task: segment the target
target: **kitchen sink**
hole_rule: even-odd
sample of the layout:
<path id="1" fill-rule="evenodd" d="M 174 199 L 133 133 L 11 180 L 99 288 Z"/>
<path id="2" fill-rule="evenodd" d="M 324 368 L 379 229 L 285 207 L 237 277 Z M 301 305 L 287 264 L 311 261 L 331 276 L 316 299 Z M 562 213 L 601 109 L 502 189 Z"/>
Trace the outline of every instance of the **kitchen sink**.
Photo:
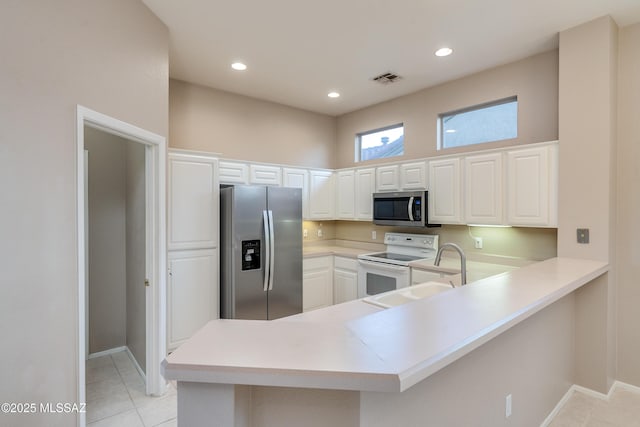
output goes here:
<path id="1" fill-rule="evenodd" d="M 445 291 L 453 289 L 451 285 L 433 281 L 420 284 L 367 297 L 363 299 L 364 302 L 384 308 L 388 308 L 401 305 L 409 302 L 431 297 L 432 296 Z"/>

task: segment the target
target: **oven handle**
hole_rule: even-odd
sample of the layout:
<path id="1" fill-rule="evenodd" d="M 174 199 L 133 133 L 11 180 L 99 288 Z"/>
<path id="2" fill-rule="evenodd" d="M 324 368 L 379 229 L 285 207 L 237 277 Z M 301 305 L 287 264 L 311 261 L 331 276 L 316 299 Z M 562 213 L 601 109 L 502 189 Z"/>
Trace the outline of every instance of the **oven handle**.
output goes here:
<path id="1" fill-rule="evenodd" d="M 375 262 L 359 259 L 358 262 L 364 266 L 369 266 L 374 268 L 383 269 L 390 271 L 404 272 L 405 271 L 410 267 L 406 266 L 398 266 L 390 264 L 388 264 L 380 262 Z"/>

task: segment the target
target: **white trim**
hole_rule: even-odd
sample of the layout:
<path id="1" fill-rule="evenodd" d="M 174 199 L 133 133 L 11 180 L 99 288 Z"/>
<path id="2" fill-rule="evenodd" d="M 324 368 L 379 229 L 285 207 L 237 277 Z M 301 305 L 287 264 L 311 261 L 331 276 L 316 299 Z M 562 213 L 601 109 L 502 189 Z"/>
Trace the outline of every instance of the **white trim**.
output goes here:
<path id="1" fill-rule="evenodd" d="M 140 366 L 137 360 L 132 353 L 128 347 L 124 347 L 124 349 L 130 359 L 134 365 L 139 374 L 145 381 L 146 383 L 146 375 L 142 368 Z"/>
<path id="2" fill-rule="evenodd" d="M 617 388 L 632 392 L 639 394 L 640 394 L 640 387 L 619 381 L 615 381 L 613 387 L 611 388 Z"/>
<path id="3" fill-rule="evenodd" d="M 78 288 L 77 299 L 78 308 L 76 353 L 78 358 L 77 369 L 77 402 L 86 403 L 85 369 L 87 332 L 85 321 L 86 307 L 85 276 L 86 272 L 85 251 L 85 226 L 84 207 L 85 203 L 84 182 L 84 129 L 85 125 L 146 145 L 147 177 L 147 191 L 150 205 L 147 237 L 151 243 L 151 260 L 147 263 L 150 285 L 147 289 L 146 304 L 147 353 L 146 357 L 147 375 L 147 394 L 161 395 L 166 391 L 167 383 L 160 372 L 160 365 L 166 354 L 166 186 L 166 167 L 167 145 L 164 137 L 103 114 L 78 105 L 76 116 L 76 200 Z M 80 412 L 77 425 L 86 426 L 86 414 Z"/>
<path id="4" fill-rule="evenodd" d="M 92 359 L 101 357 L 113 354 L 124 351 L 129 349 L 125 346 L 119 346 L 121 347 L 117 347 L 98 352 L 89 354 L 87 359 Z"/>
<path id="5" fill-rule="evenodd" d="M 558 414 L 570 398 L 577 392 L 582 393 L 594 398 L 608 402 L 617 389 L 621 389 L 640 394 L 640 387 L 632 385 L 619 381 L 614 381 L 607 394 L 604 394 L 579 385 L 572 385 L 539 427 L 548 427 L 553 420 Z"/>
<path id="6" fill-rule="evenodd" d="M 128 347 L 129 346 L 121 346 L 94 353 L 88 355 L 87 359 L 92 359 L 119 353 L 124 351 L 127 355 L 134 365 L 137 371 L 144 380 L 146 377 L 145 373 L 132 353 Z"/>

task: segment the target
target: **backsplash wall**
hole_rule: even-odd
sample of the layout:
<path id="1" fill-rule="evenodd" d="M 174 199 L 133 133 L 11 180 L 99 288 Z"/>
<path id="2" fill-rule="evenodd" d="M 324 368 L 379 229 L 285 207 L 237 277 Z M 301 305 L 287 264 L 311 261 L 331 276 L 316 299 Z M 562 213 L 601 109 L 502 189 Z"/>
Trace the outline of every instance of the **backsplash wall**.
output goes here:
<path id="1" fill-rule="evenodd" d="M 465 225 L 444 225 L 438 228 L 417 229 L 374 225 L 370 222 L 356 221 L 327 221 L 321 222 L 305 221 L 304 226 L 308 231 L 308 237 L 303 242 L 334 239 L 383 244 L 384 232 L 397 232 L 421 234 L 436 234 L 440 236 L 439 243 L 451 242 L 460 245 L 467 254 L 490 255 L 520 258 L 531 260 L 543 260 L 557 256 L 557 230 L 553 228 L 497 227 L 469 227 Z M 483 238 L 483 249 L 475 249 L 472 236 Z M 323 238 L 317 238 L 317 230 L 322 223 Z M 376 240 L 372 239 L 372 231 L 376 231 Z"/>

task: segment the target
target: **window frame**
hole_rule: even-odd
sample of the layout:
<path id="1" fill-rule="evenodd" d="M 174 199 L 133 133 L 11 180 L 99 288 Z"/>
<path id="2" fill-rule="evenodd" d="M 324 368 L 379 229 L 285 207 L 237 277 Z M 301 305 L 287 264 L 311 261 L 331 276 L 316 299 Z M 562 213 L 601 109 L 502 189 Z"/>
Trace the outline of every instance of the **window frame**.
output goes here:
<path id="1" fill-rule="evenodd" d="M 443 121 L 445 117 L 484 109 L 496 106 L 516 102 L 516 113 L 518 110 L 519 105 L 518 103 L 518 95 L 514 95 L 508 97 L 475 105 L 438 114 L 437 125 L 437 151 L 444 150 L 457 149 L 490 143 L 504 141 L 517 138 L 518 132 L 518 117 L 516 116 L 516 138 L 509 138 L 485 141 L 472 144 L 467 144 L 454 147 L 444 147 L 444 130 Z"/>
<path id="2" fill-rule="evenodd" d="M 390 157 L 381 157 L 372 159 L 362 160 L 362 137 L 368 135 L 389 130 L 398 128 L 402 128 L 402 133 L 404 138 L 404 122 L 400 122 L 398 123 L 371 130 L 356 133 L 355 140 L 355 162 L 357 163 L 390 158 Z M 403 143 L 403 153 L 404 151 L 404 141 Z M 400 155 L 396 156 L 391 156 L 394 157 L 400 157 Z"/>

